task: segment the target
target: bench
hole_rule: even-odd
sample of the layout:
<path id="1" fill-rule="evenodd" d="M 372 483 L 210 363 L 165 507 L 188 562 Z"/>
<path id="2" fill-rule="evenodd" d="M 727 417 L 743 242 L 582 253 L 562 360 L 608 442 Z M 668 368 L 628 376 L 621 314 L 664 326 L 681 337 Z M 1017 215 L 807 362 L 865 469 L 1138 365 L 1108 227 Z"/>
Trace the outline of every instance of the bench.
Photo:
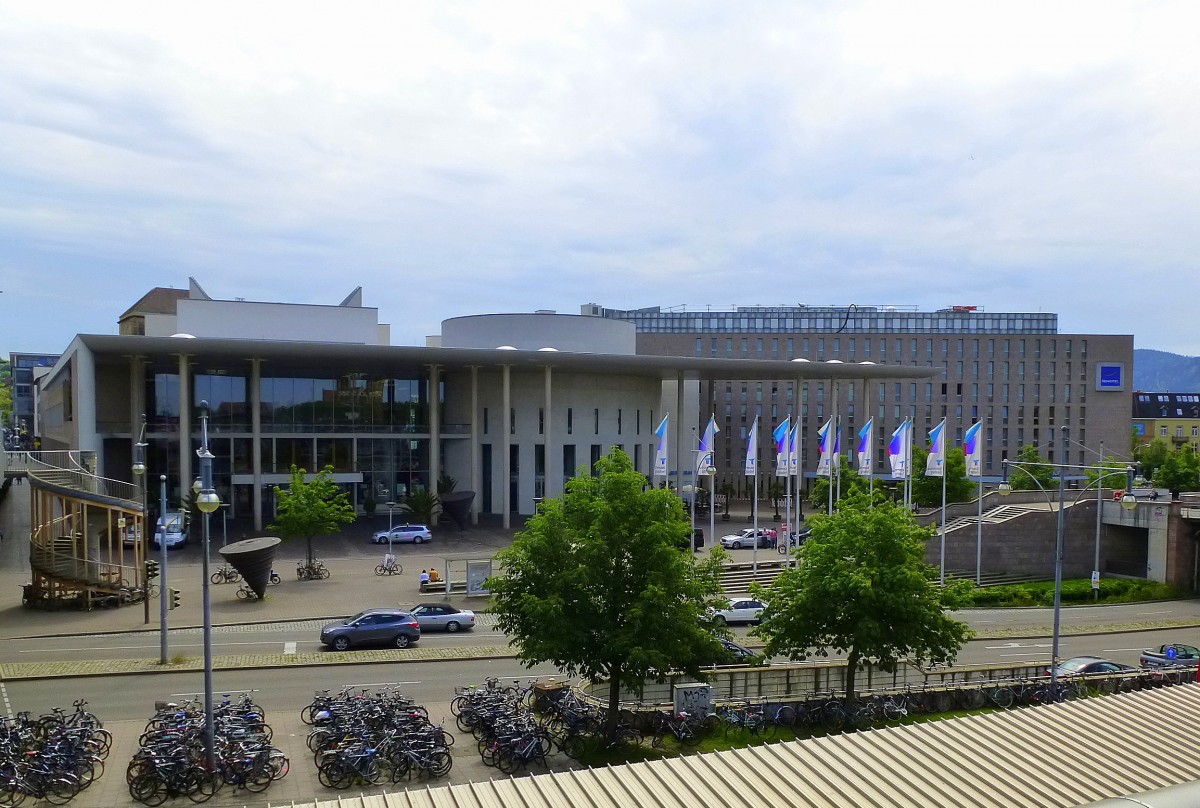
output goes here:
<path id="1" fill-rule="evenodd" d="M 418 585 L 420 593 L 445 593 L 447 589 L 447 585 L 445 580 L 422 582 Z M 451 581 L 449 587 L 449 592 L 466 592 L 466 582 L 457 581 Z"/>

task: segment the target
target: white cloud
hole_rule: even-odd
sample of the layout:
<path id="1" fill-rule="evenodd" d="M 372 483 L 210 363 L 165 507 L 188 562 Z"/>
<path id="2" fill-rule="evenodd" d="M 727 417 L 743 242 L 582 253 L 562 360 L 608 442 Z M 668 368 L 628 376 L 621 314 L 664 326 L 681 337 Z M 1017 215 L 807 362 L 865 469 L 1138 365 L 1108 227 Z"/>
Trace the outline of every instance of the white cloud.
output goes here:
<path id="1" fill-rule="evenodd" d="M 18 3 L 0 4 L 0 240 L 17 246 L 0 259 L 8 349 L 56 350 L 76 331 L 112 332 L 116 315 L 153 285 L 183 285 L 194 274 L 214 296 L 331 302 L 359 283 L 400 341 L 418 342 L 445 317 L 479 311 L 549 309 L 572 311 L 588 300 L 612 306 L 753 304 L 770 302 L 976 304 L 991 310 L 1057 310 L 1063 330 L 1136 333 L 1140 345 L 1197 354 L 1187 301 L 1194 299 L 1197 113 L 1193 86 L 1200 56 L 1192 40 L 1200 12 L 1190 3 L 779 2 L 746 5 L 678 3 L 251 3 L 188 7 L 159 3 Z M 1149 305 L 1134 305 L 1130 287 L 1171 288 Z M 26 315 L 52 302 L 61 319 Z"/>

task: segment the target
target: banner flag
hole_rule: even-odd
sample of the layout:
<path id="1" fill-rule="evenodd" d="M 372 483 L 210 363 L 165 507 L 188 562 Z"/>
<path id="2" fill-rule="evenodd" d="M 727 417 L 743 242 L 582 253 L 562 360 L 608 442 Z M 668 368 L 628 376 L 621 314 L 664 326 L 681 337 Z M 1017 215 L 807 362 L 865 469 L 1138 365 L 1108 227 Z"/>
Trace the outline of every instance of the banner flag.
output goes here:
<path id="1" fill-rule="evenodd" d="M 790 432 L 790 415 L 772 431 L 775 443 L 776 455 L 776 476 L 787 476 L 789 472 L 788 443 Z"/>
<path id="2" fill-rule="evenodd" d="M 817 477 L 830 477 L 833 435 L 833 421 L 832 417 L 818 430 L 819 446 L 819 458 L 816 473 Z"/>
<path id="3" fill-rule="evenodd" d="M 869 478 L 873 472 L 873 418 L 870 418 L 859 433 L 859 443 L 857 451 L 858 467 L 858 475 Z"/>
<path id="4" fill-rule="evenodd" d="M 697 476 L 708 475 L 710 469 L 714 468 L 713 456 L 716 434 L 721 430 L 716 426 L 714 414 L 710 419 L 701 438 L 699 449 L 699 461 L 697 465 Z"/>
<path id="5" fill-rule="evenodd" d="M 946 420 L 942 421 L 929 432 L 930 446 L 925 474 L 928 477 L 943 477 L 945 469 L 945 443 L 944 439 Z"/>
<path id="6" fill-rule="evenodd" d="M 906 419 L 897 428 L 893 433 L 888 449 L 892 479 L 904 479 L 908 477 L 911 460 L 911 443 L 909 437 L 910 425 Z"/>
<path id="7" fill-rule="evenodd" d="M 653 476 L 658 477 L 664 477 L 668 476 L 667 436 L 669 419 L 669 412 L 663 419 L 659 427 L 655 430 L 655 434 L 659 439 L 654 463 Z"/>
<path id="8" fill-rule="evenodd" d="M 800 438 L 800 421 L 798 417 L 789 434 L 789 445 L 788 452 L 789 476 L 799 476 L 798 450 Z"/>
<path id="9" fill-rule="evenodd" d="M 757 472 L 757 434 L 758 418 L 757 415 L 747 437 L 747 448 L 745 462 L 745 476 L 756 476 Z"/>
<path id="10" fill-rule="evenodd" d="M 978 421 L 966 430 L 964 437 L 964 451 L 966 463 L 966 476 L 977 480 L 982 477 L 982 445 L 981 434 L 982 422 Z"/>

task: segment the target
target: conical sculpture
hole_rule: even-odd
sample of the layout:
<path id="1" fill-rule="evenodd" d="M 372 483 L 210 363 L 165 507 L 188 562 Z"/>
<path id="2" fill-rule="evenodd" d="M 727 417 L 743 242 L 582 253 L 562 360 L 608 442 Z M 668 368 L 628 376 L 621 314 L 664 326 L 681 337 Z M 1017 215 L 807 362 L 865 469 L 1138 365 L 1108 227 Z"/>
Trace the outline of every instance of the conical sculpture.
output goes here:
<path id="1" fill-rule="evenodd" d="M 281 539 L 277 537 L 256 537 L 235 542 L 219 549 L 220 554 L 239 572 L 249 588 L 253 590 L 259 599 L 263 598 L 268 584 L 277 548 L 281 543 Z"/>

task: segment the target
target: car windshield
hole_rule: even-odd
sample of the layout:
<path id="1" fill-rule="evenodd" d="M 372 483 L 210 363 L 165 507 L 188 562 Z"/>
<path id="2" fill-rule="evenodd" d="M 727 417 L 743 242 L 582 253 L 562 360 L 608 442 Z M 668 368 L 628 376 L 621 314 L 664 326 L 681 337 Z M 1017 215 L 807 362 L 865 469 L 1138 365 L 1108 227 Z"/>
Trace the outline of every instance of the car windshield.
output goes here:
<path id="1" fill-rule="evenodd" d="M 1074 671 L 1082 669 L 1093 662 L 1094 660 L 1087 658 L 1079 658 L 1077 659 L 1071 659 L 1066 661 L 1061 664 L 1060 669 L 1068 671 Z"/>
<path id="2" fill-rule="evenodd" d="M 355 622 L 367 614 L 365 610 L 350 617 L 345 620 L 346 623 L 351 623 Z"/>

